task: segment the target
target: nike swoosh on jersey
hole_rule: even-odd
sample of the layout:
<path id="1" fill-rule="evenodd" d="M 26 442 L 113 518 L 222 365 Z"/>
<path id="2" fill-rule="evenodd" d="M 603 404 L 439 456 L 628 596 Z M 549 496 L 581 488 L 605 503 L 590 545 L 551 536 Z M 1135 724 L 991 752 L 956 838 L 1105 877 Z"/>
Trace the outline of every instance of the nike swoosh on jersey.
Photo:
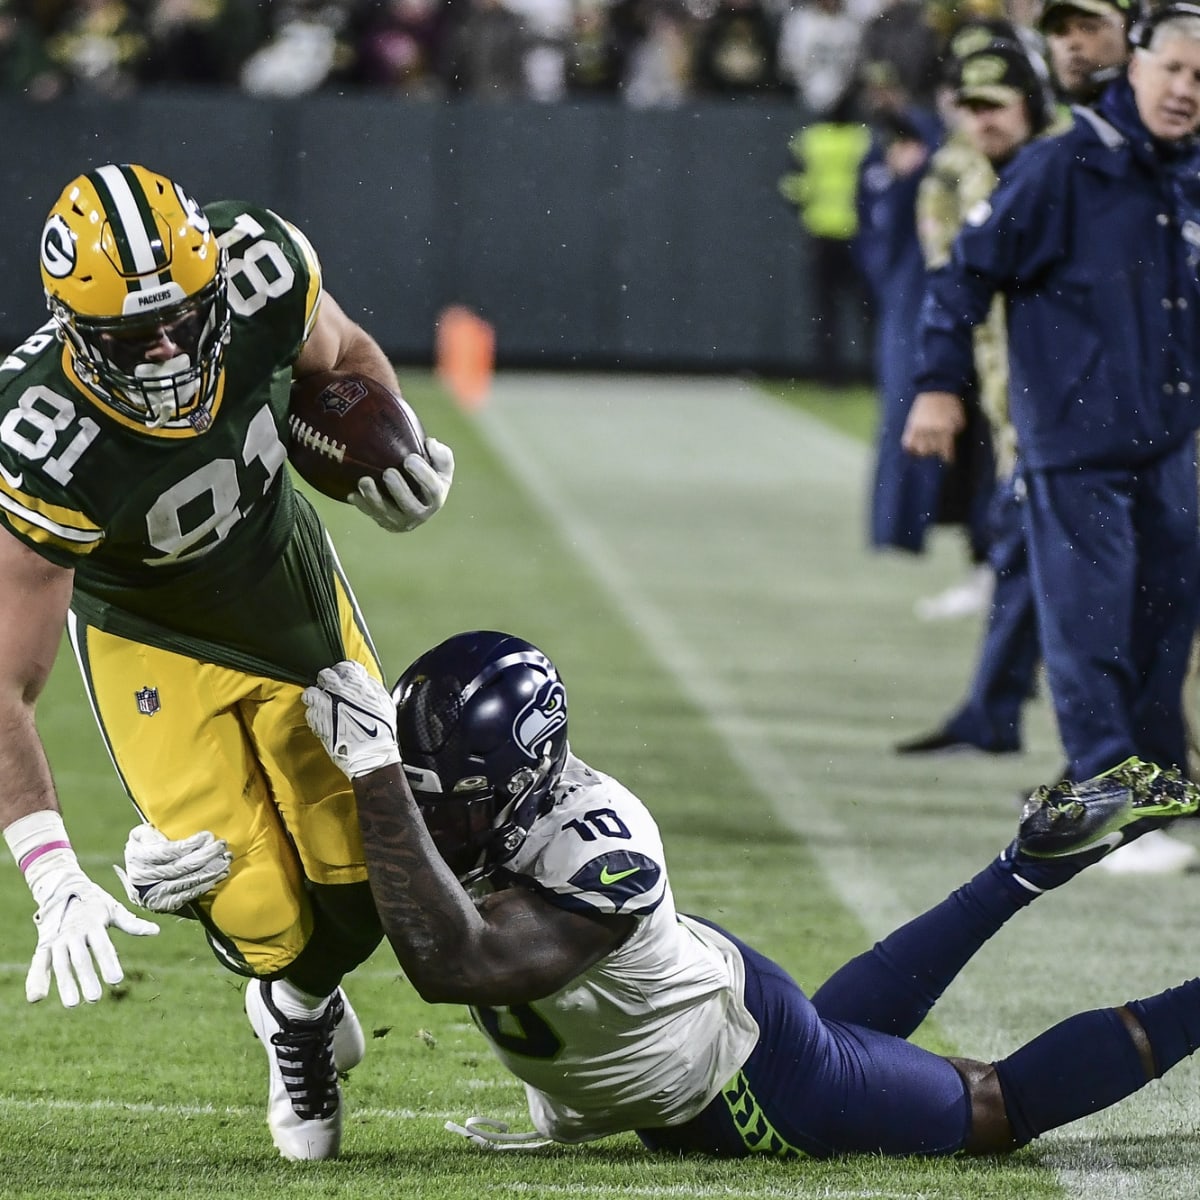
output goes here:
<path id="1" fill-rule="evenodd" d="M 608 866 L 605 864 L 600 873 L 599 878 L 601 885 L 610 885 L 638 872 L 641 868 L 637 867 L 614 873 L 610 873 Z"/>
<path id="2" fill-rule="evenodd" d="M 20 489 L 23 485 L 23 473 L 12 474 L 4 467 L 0 464 L 0 475 L 13 489 Z"/>

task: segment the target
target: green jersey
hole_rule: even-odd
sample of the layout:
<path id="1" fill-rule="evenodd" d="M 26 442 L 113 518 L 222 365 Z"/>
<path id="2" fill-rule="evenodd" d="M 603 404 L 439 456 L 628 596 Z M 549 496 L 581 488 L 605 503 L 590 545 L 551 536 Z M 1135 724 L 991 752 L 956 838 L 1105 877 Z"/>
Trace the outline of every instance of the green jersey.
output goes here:
<path id="1" fill-rule="evenodd" d="M 205 209 L 228 259 L 231 330 L 211 419 L 194 428 L 148 429 L 95 403 L 50 324 L 43 327 L 0 363 L 0 519 L 8 530 L 47 559 L 76 571 L 72 609 L 82 621 L 116 635 L 241 670 L 305 684 L 342 654 L 331 553 L 314 510 L 294 490 L 284 465 L 291 366 L 311 329 L 321 292 L 320 268 L 309 244 L 297 230 L 266 209 L 224 201 Z"/>

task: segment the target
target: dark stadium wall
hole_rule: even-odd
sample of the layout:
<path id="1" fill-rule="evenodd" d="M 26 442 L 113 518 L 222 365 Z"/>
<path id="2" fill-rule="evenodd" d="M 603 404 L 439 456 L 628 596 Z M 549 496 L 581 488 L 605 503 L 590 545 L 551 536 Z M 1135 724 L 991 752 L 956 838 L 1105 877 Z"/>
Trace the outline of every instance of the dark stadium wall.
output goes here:
<path id="1" fill-rule="evenodd" d="M 803 375 L 815 366 L 805 276 L 806 246 L 793 209 L 777 196 L 776 181 L 790 166 L 786 145 L 798 118 L 788 103 L 723 101 L 668 110 L 636 111 L 616 104 L 442 103 L 332 96 L 277 103 L 224 94 L 170 92 L 118 102 L 0 103 L 5 155 L 1 161 L 0 336 L 7 349 L 44 319 L 35 253 L 42 220 L 60 189 L 74 174 L 105 161 L 138 161 L 176 178 L 202 201 L 227 196 L 263 202 L 302 227 L 319 250 L 329 288 L 399 362 L 431 362 L 436 314 L 452 302 L 467 305 L 495 325 L 500 365 L 626 369 L 737 370 Z"/>

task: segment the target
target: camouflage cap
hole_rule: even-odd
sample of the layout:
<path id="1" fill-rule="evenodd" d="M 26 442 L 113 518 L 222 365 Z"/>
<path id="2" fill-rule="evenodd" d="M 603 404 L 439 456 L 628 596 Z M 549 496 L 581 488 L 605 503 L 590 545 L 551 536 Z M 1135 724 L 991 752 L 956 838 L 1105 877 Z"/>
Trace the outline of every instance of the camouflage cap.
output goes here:
<path id="1" fill-rule="evenodd" d="M 1047 26 L 1053 25 L 1054 19 L 1069 11 L 1073 11 L 1091 15 L 1110 16 L 1114 13 L 1120 16 L 1127 25 L 1138 16 L 1138 7 L 1134 0 L 1045 0 L 1038 22 L 1039 29 L 1044 33 L 1048 32 Z"/>
<path id="2" fill-rule="evenodd" d="M 978 102 L 988 104 L 1007 105 L 1023 99 L 1033 104 L 1042 86 L 1027 52 L 1017 44 L 1001 40 L 996 40 L 963 56 L 957 63 L 955 74 L 955 98 L 960 103 Z"/>

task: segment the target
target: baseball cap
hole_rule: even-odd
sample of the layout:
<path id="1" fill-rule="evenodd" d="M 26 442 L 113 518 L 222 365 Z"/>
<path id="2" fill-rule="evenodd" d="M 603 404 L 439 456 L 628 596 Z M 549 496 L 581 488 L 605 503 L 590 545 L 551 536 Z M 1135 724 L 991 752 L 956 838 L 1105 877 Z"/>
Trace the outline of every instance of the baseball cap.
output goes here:
<path id="1" fill-rule="evenodd" d="M 1116 12 L 1128 24 L 1137 14 L 1136 0 L 1046 0 L 1038 19 L 1039 28 L 1044 34 L 1051 17 L 1071 10 L 1091 15 L 1109 16 Z"/>

